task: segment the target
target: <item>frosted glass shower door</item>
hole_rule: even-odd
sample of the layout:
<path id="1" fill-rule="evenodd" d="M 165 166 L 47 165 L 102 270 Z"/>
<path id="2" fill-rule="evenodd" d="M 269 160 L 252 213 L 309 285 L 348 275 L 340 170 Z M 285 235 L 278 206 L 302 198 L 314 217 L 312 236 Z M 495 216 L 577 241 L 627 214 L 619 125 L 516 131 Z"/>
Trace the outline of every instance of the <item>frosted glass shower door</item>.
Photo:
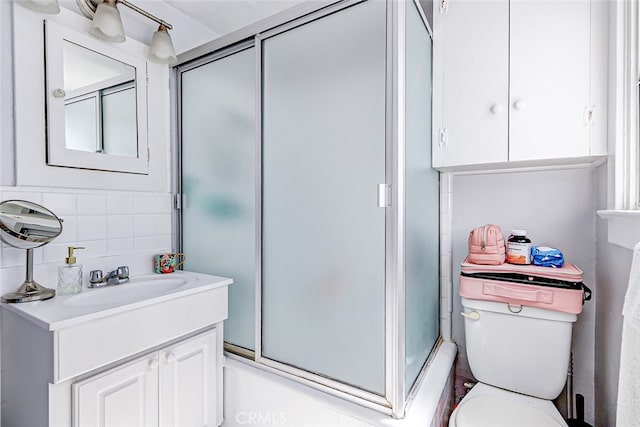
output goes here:
<path id="1" fill-rule="evenodd" d="M 382 395 L 385 389 L 385 210 L 377 205 L 377 185 L 385 182 L 385 2 L 369 1 L 268 38 L 263 43 L 263 163 L 262 356 Z"/>
<path id="2" fill-rule="evenodd" d="M 407 1 L 405 28 L 406 32 L 405 63 L 405 243 L 405 393 L 409 393 L 439 336 L 439 173 L 431 167 L 431 155 L 432 43 L 428 32 L 414 3 Z"/>
<path id="3" fill-rule="evenodd" d="M 229 287 L 229 318 L 225 322 L 224 337 L 227 342 L 249 349 L 254 349 L 255 290 L 256 156 L 255 120 L 256 86 L 255 48 L 249 48 L 188 70 L 181 73 L 181 116 L 182 192 L 184 196 L 182 215 L 182 250 L 186 255 L 185 270 L 231 277 L 235 283 Z"/>

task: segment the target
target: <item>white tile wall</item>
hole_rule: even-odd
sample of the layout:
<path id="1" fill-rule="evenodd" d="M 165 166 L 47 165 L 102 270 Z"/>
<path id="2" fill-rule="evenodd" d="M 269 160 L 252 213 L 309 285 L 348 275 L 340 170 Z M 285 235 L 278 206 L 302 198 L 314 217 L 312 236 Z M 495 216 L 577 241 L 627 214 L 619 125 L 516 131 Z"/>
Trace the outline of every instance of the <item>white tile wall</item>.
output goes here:
<path id="1" fill-rule="evenodd" d="M 131 238 L 134 234 L 134 216 L 127 214 L 112 214 L 107 216 L 107 239 L 116 239 Z"/>
<path id="2" fill-rule="evenodd" d="M 161 235 L 166 234 L 171 231 L 172 225 L 172 218 L 170 214 L 159 213 L 156 217 L 157 221 L 157 225 L 156 234 Z"/>
<path id="3" fill-rule="evenodd" d="M 134 208 L 133 212 L 137 214 L 147 214 L 156 213 L 157 209 L 157 197 L 152 195 L 140 195 L 135 197 L 133 202 Z"/>
<path id="4" fill-rule="evenodd" d="M 107 211 L 107 198 L 105 194 L 81 194 L 77 196 L 77 215 L 106 215 Z"/>
<path id="5" fill-rule="evenodd" d="M 157 241 L 156 245 L 159 251 L 162 252 L 170 251 L 172 246 L 172 235 L 170 234 L 158 234 L 156 237 Z"/>
<path id="6" fill-rule="evenodd" d="M 133 213 L 133 204 L 134 196 L 130 194 L 113 194 L 107 196 L 107 214 L 129 214 Z"/>
<path id="7" fill-rule="evenodd" d="M 46 207 L 60 217 L 68 215 L 77 215 L 77 197 L 75 194 L 55 193 L 44 193 L 42 196 L 42 205 Z"/>
<path id="8" fill-rule="evenodd" d="M 78 260 L 82 261 L 83 259 L 90 258 L 94 258 L 104 256 L 108 254 L 107 245 L 107 240 L 78 240 L 77 245 L 85 248 L 82 253 L 78 253 Z"/>
<path id="9" fill-rule="evenodd" d="M 109 255 L 115 255 L 125 253 L 129 253 L 134 251 L 134 239 L 130 237 L 128 238 L 110 238 L 107 243 L 107 249 Z"/>
<path id="10" fill-rule="evenodd" d="M 43 262 L 59 262 L 61 263 L 68 254 L 68 249 L 67 249 L 70 244 L 58 243 L 53 242 L 43 247 Z M 76 256 L 82 258 L 87 254 L 79 250 L 75 252 Z M 75 242 L 72 243 L 75 244 Z"/>
<path id="11" fill-rule="evenodd" d="M 92 191 L 71 189 L 16 187 L 0 187 L 0 200 L 19 199 L 32 201 L 43 205 L 63 220 L 63 231 L 53 242 L 34 251 L 34 263 L 63 263 L 69 245 L 87 247 L 76 253 L 80 261 L 89 258 L 154 252 L 166 252 L 172 250 L 171 245 L 172 222 L 171 217 L 173 207 L 171 195 L 162 193 L 119 192 L 113 191 Z M 13 248 L 3 243 L 0 246 L 0 269 L 16 267 L 25 265 L 25 251 Z"/>
<path id="12" fill-rule="evenodd" d="M 80 241 L 107 240 L 107 215 L 79 215 L 77 219 L 78 221 L 78 230 L 77 239 Z"/>
<path id="13" fill-rule="evenodd" d="M 139 237 L 134 237 L 134 250 L 142 252 L 155 249 L 156 247 L 157 240 L 156 236 L 143 236 Z"/>
<path id="14" fill-rule="evenodd" d="M 20 249 L 13 248 L 5 245 L 2 249 L 2 265 L 8 267 L 12 267 L 26 264 L 25 263 L 25 251 Z M 37 256 L 34 252 L 34 262 L 37 262 Z"/>
<path id="15" fill-rule="evenodd" d="M 452 302 L 452 236 L 451 232 L 452 228 L 452 204 L 453 192 L 452 177 L 451 173 L 441 173 L 440 186 L 440 275 L 441 296 L 440 303 L 440 318 L 441 334 L 444 339 L 448 341 L 452 341 L 452 324 L 451 320 Z"/>
<path id="16" fill-rule="evenodd" d="M 60 217 L 63 221 L 63 228 L 62 233 L 53 241 L 58 244 L 66 243 L 73 246 L 78 239 L 78 232 L 77 234 L 78 227 L 78 220 L 77 216 L 73 214 L 68 214 L 60 215 L 54 210 L 52 209 L 50 210 Z"/>
<path id="17" fill-rule="evenodd" d="M 156 213 L 162 213 L 171 212 L 173 208 L 173 197 L 169 194 L 163 194 L 156 197 Z"/>
<path id="18" fill-rule="evenodd" d="M 25 200 L 40 204 L 42 203 L 42 193 L 39 192 L 21 191 L 16 190 L 17 187 L 8 187 L 13 189 L 12 190 L 4 191 L 2 193 L 2 200 Z"/>
<path id="19" fill-rule="evenodd" d="M 143 214 L 139 215 L 134 215 L 134 236 L 152 236 L 156 234 L 157 230 L 157 222 L 155 214 Z"/>

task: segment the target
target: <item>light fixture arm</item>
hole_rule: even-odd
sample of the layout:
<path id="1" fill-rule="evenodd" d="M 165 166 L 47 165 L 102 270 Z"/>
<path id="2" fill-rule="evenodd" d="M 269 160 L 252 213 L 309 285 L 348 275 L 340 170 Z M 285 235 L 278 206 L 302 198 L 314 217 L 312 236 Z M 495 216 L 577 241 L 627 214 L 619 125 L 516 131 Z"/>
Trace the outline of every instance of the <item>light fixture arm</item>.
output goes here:
<path id="1" fill-rule="evenodd" d="M 146 11 L 135 5 L 126 0 L 109 0 L 110 3 L 115 4 L 119 3 L 152 20 L 165 27 L 170 30 L 173 28 L 172 25 L 163 20 L 160 19 Z M 100 2 L 100 0 L 75 0 L 81 11 L 84 15 L 90 19 L 93 19 L 97 6 Z"/>
<path id="2" fill-rule="evenodd" d="M 144 16 L 154 21 L 170 30 L 173 28 L 172 25 L 163 20 L 160 19 L 151 14 L 126 0 L 116 0 L 116 3 L 122 4 Z"/>
<path id="3" fill-rule="evenodd" d="M 126 38 L 119 11 L 116 5 L 119 3 L 148 18 L 159 24 L 159 28 L 154 33 L 151 40 L 147 57 L 150 61 L 158 63 L 171 65 L 177 63 L 177 59 L 172 41 L 168 31 L 172 29 L 172 25 L 160 19 L 126 0 L 76 0 L 83 14 L 92 20 L 90 28 L 90 33 L 96 37 L 105 41 L 115 43 L 125 42 Z"/>

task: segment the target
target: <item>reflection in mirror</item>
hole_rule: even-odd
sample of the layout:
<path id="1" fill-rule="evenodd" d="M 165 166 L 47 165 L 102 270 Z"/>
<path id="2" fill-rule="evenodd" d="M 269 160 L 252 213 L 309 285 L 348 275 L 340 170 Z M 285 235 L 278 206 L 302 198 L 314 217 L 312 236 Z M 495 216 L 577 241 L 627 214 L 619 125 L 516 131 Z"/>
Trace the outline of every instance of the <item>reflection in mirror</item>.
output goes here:
<path id="1" fill-rule="evenodd" d="M 27 302 L 52 298 L 55 294 L 55 290 L 44 287 L 33 280 L 33 249 L 45 245 L 59 235 L 62 231 L 62 221 L 54 214 L 44 207 L 31 202 L 20 200 L 8 200 L 0 203 L 0 239 L 9 245 L 21 249 L 26 249 L 26 279 L 17 291 L 2 296 L 1 301 L 7 303 Z"/>
<path id="2" fill-rule="evenodd" d="M 136 100 L 136 71 L 134 67 L 64 39 L 63 54 L 63 62 L 65 109 L 65 145 L 67 149 L 138 158 Z"/>
<path id="3" fill-rule="evenodd" d="M 44 245 L 59 235 L 62 230 L 61 222 L 53 213 L 43 207 L 31 202 L 16 200 L 11 200 L 0 203 L 0 238 L 11 246 L 23 249 L 35 248 Z"/>

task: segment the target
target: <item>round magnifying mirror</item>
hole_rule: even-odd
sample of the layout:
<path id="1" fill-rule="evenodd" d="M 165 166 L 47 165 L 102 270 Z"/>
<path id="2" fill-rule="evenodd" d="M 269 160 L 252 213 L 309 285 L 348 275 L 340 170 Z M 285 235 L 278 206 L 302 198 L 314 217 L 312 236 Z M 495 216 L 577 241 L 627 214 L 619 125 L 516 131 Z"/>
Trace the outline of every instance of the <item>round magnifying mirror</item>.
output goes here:
<path id="1" fill-rule="evenodd" d="M 17 291 L 2 296 L 2 302 L 25 302 L 47 299 L 55 296 L 55 290 L 44 287 L 33 280 L 33 249 L 45 245 L 59 235 L 62 231 L 62 220 L 46 208 L 31 202 L 20 200 L 8 200 L 0 203 L 0 239 L 11 246 L 22 249 L 26 249 L 27 253 L 26 268 L 26 280 Z"/>

